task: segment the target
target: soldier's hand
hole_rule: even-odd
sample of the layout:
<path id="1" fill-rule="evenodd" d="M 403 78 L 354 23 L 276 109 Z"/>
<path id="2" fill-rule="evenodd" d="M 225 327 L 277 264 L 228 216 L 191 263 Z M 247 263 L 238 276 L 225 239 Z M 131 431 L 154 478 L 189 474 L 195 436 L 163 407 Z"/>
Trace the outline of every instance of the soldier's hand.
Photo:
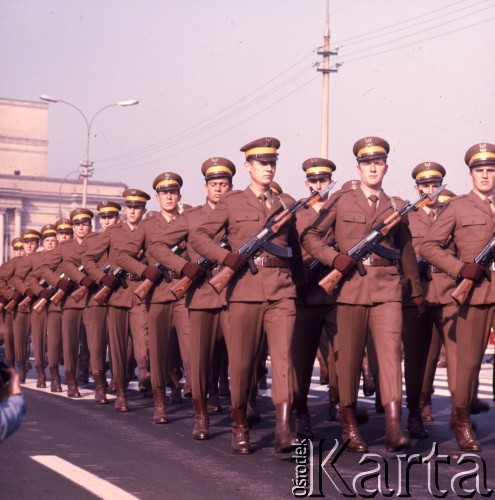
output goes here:
<path id="1" fill-rule="evenodd" d="M 162 277 L 162 272 L 157 268 L 153 266 L 149 266 L 147 267 L 146 267 L 141 276 L 147 279 L 148 279 L 154 283 L 157 283 Z"/>
<path id="2" fill-rule="evenodd" d="M 49 301 L 51 297 L 51 293 L 46 289 L 44 288 L 40 291 L 39 296 L 42 298 L 48 301 Z"/>
<path id="3" fill-rule="evenodd" d="M 357 262 L 346 254 L 338 254 L 335 258 L 333 262 L 333 267 L 339 271 L 343 274 L 346 275 L 352 272 L 357 266 Z"/>
<path id="4" fill-rule="evenodd" d="M 34 299 L 36 298 L 36 294 L 29 288 L 27 288 L 25 292 L 25 295 L 30 298 L 33 299 Z"/>
<path id="5" fill-rule="evenodd" d="M 479 281 L 485 273 L 484 269 L 481 265 L 474 263 L 465 263 L 462 267 L 459 272 L 459 277 L 467 279 L 474 281 Z"/>
<path id="6" fill-rule="evenodd" d="M 229 267 L 235 271 L 239 271 L 241 269 L 246 265 L 247 261 L 247 259 L 239 254 L 240 253 L 233 252 L 229 252 L 226 257 L 223 263 L 225 266 Z"/>
<path id="7" fill-rule="evenodd" d="M 108 287 L 113 290 L 116 288 L 119 282 L 119 278 L 113 275 L 105 275 L 101 278 L 100 282 L 104 285 Z"/>
<path id="8" fill-rule="evenodd" d="M 183 268 L 182 273 L 189 278 L 194 282 L 198 281 L 205 276 L 205 269 L 201 266 L 196 263 L 192 262 L 187 262 Z"/>
<path id="9" fill-rule="evenodd" d="M 426 309 L 425 304 L 425 300 L 423 296 L 421 294 L 420 296 L 412 297 L 412 300 L 416 307 L 420 315 L 422 315 L 424 314 Z"/>
<path id="10" fill-rule="evenodd" d="M 89 289 L 95 286 L 96 286 L 96 284 L 94 280 L 90 277 L 89 276 L 85 276 L 80 282 L 80 286 L 81 285 Z"/>
<path id="11" fill-rule="evenodd" d="M 66 279 L 60 279 L 57 283 L 57 288 L 61 289 L 62 290 L 66 293 L 70 293 L 69 292 L 71 288 L 71 283 Z"/>

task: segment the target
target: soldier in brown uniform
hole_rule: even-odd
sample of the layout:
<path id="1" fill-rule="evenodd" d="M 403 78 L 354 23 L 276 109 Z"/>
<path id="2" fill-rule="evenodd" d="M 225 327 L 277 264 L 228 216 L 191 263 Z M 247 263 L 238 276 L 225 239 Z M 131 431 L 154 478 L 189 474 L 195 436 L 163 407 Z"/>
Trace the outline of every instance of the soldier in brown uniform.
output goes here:
<path id="1" fill-rule="evenodd" d="M 139 371 L 139 386 L 143 393 L 149 384 L 149 362 L 147 346 L 147 325 L 148 317 L 144 303 L 133 293 L 142 280 L 140 276 L 123 271 L 120 276 L 114 274 L 118 267 L 116 263 L 116 254 L 119 248 L 132 238 L 146 211 L 146 202 L 151 198 L 148 194 L 138 189 L 127 189 L 122 194 L 125 203 L 124 208 L 127 220 L 121 224 L 110 225 L 100 235 L 87 237 L 84 243 L 85 251 L 81 261 L 89 275 L 102 286 L 108 286 L 112 291 L 107 300 L 108 306 L 107 322 L 109 337 L 109 344 L 112 357 L 112 372 L 118 395 L 115 406 L 118 411 L 128 411 L 128 405 L 125 393 L 127 357 L 130 331 L 132 338 L 134 351 Z M 110 271 L 106 275 L 100 267 L 103 261 L 110 265 Z"/>
<path id="2" fill-rule="evenodd" d="M 337 371 L 342 417 L 342 441 L 350 440 L 347 450 L 355 452 L 367 452 L 367 447 L 358 430 L 355 417 L 355 406 L 362 362 L 368 327 L 372 335 L 378 358 L 381 395 L 386 417 L 385 441 L 388 451 L 402 450 L 411 444 L 400 427 L 402 389 L 401 356 L 402 304 L 401 274 L 396 261 L 372 254 L 361 262 L 366 273 L 362 276 L 356 269 L 358 263 L 348 256 L 347 252 L 358 242 L 367 236 L 375 225 L 391 215 L 400 201 L 389 198 L 382 189 L 382 182 L 388 168 L 386 161 L 390 145 L 383 139 L 376 137 L 368 137 L 355 142 L 353 149 L 360 178 L 360 189 L 338 192 L 331 197 L 314 222 L 302 235 L 302 244 L 307 251 L 322 263 L 333 267 L 344 275 L 337 296 L 337 336 L 338 348 Z M 412 288 L 412 295 L 420 308 L 423 304 L 416 260 L 409 230 L 405 222 L 400 222 L 383 240 L 381 245 L 391 250 L 398 250 L 405 279 Z M 331 231 L 339 251 L 326 245 L 325 235 Z"/>
<path id="3" fill-rule="evenodd" d="M 46 382 L 45 365 L 47 345 L 47 314 L 46 309 L 40 314 L 32 312 L 30 316 L 31 329 L 35 367 L 38 376 L 37 383 L 37 387 L 42 388 L 46 388 Z M 25 281 L 32 295 L 31 299 L 38 297 L 40 292 L 43 287 L 39 284 L 39 280 L 34 282 L 30 279 L 34 270 L 39 267 L 44 257 L 44 253 L 52 250 L 57 246 L 56 231 L 56 227 L 53 223 L 41 227 L 41 242 L 43 250 L 32 255 L 31 260 L 31 268 L 26 276 Z"/>
<path id="4" fill-rule="evenodd" d="M 445 353 L 445 359 L 447 370 L 448 387 L 452 396 L 455 392 L 457 353 L 455 327 L 457 312 L 457 307 L 451 296 L 455 286 L 455 282 L 450 276 L 431 266 L 424 260 L 419 265 L 421 277 L 425 292 L 426 308 L 426 318 L 433 322 L 431 326 L 431 337 L 420 396 L 420 408 L 424 422 L 430 422 L 434 420 L 432 412 L 432 396 L 434 389 L 435 374 L 441 348 Z M 422 213 L 414 217 L 409 217 L 414 246 L 417 254 L 419 253 L 419 247 L 427 231 L 439 214 L 443 210 L 450 199 L 456 196 L 452 191 L 444 189 L 434 201 L 429 205 L 428 222 Z"/>
<path id="5" fill-rule="evenodd" d="M 175 297 L 169 290 L 174 281 L 168 282 L 164 278 L 163 271 L 156 266 L 158 262 L 149 252 L 149 245 L 156 235 L 165 234 L 178 215 L 178 204 L 180 200 L 180 189 L 183 183 L 182 179 L 178 174 L 171 172 L 165 172 L 154 179 L 153 186 L 161 209 L 160 213 L 154 213 L 143 221 L 134 231 L 134 236 L 117 250 L 116 263 L 128 272 L 144 279 L 149 279 L 155 284 L 146 298 L 146 304 L 148 312 L 149 351 L 151 380 L 154 402 L 154 410 L 153 421 L 158 424 L 168 423 L 168 419 L 165 401 L 165 394 L 168 372 L 167 367 L 168 361 L 170 333 L 172 326 Z M 183 269 L 187 263 L 182 257 L 171 253 L 171 259 L 161 263 L 168 268 L 167 272 L 172 279 L 179 279 L 181 271 L 198 268 L 197 264 L 190 263 L 187 269 Z M 145 259 L 140 258 L 144 252 Z M 188 329 L 188 324 L 183 326 Z"/>
<path id="6" fill-rule="evenodd" d="M 94 287 L 94 281 L 77 267 L 73 262 L 80 262 L 82 254 L 82 243 L 91 231 L 91 223 L 94 213 L 88 209 L 84 208 L 78 208 L 71 211 L 70 216 L 73 225 L 74 239 L 60 243 L 55 249 L 47 254 L 39 272 L 49 285 L 55 286 L 66 293 L 62 305 L 62 331 L 65 371 L 68 387 L 68 397 L 75 398 L 81 397 L 77 383 L 76 376 L 80 331 L 84 324 L 87 332 L 90 328 L 90 312 L 87 306 L 90 294 L 88 293 L 78 302 L 70 295 L 75 289 L 80 292 L 79 287 L 84 286 L 88 290 Z M 96 386 L 95 402 L 102 402 L 104 393 L 103 385 Z M 64 278 L 59 277 L 63 271 Z"/>
<path id="7" fill-rule="evenodd" d="M 231 281 L 227 293 L 230 326 L 226 338 L 229 360 L 233 425 L 232 432 L 232 448 L 234 453 L 246 454 L 250 452 L 249 441 L 249 430 L 246 419 L 247 398 L 264 332 L 266 336 L 272 365 L 272 399 L 276 409 L 275 446 L 276 451 L 290 451 L 294 443 L 289 421 L 293 394 L 293 378 L 291 352 L 295 318 L 296 285 L 305 282 L 297 231 L 292 221 L 282 226 L 271 242 L 279 247 L 279 254 L 290 247 L 294 255 L 293 259 L 276 257 L 264 250 L 253 260 L 258 272 L 254 274 L 246 267 L 246 259 L 238 253 L 239 248 L 262 229 L 267 219 L 283 208 L 282 201 L 290 204 L 291 198 L 284 195 L 276 196 L 269 188 L 275 174 L 280 142 L 276 139 L 267 137 L 256 140 L 242 147 L 246 160 L 244 165 L 251 178 L 250 185 L 243 191 L 233 191 L 225 195 L 197 230 L 190 234 L 190 241 L 193 247 L 200 255 L 219 264 L 229 267 L 238 273 Z M 214 240 L 215 236 L 225 231 L 232 251 L 221 248 Z"/>
<path id="8" fill-rule="evenodd" d="M 40 232 L 32 229 L 27 229 L 22 236 L 25 255 L 13 260 L 12 274 L 8 280 L 8 285 L 13 289 L 12 298 L 18 302 L 25 296 L 35 298 L 34 294 L 25 283 L 25 279 L 32 268 L 32 257 L 38 248 L 41 237 Z M 27 370 L 27 356 L 28 342 L 30 331 L 30 311 L 21 311 L 17 306 L 13 312 L 13 326 L 16 362 L 18 366 L 19 376 L 21 383 L 25 383 Z"/>
<path id="9" fill-rule="evenodd" d="M 228 327 L 225 293 L 217 294 L 206 280 L 201 280 L 189 289 L 186 299 L 186 306 L 188 307 L 191 332 L 191 376 L 193 400 L 196 415 L 192 438 L 202 440 L 209 438 L 209 421 L 207 409 L 207 396 L 211 377 L 213 358 L 215 347 Z M 215 157 L 204 161 L 201 170 L 205 179 L 205 190 L 207 194 L 207 202 L 203 205 L 189 210 L 172 225 L 167 232 L 157 235 L 151 242 L 149 250 L 151 255 L 159 261 L 167 260 L 168 249 L 187 239 L 203 222 L 220 200 L 232 187 L 232 179 L 236 171 L 234 164 L 226 158 Z M 202 256 L 189 247 L 188 252 L 192 262 L 197 262 Z M 217 245 L 226 235 L 220 232 L 215 238 Z M 218 267 L 214 267 L 208 274 L 212 276 L 218 274 Z"/>
<path id="10" fill-rule="evenodd" d="M 42 267 L 47 254 L 43 251 L 40 261 L 34 266 L 27 279 L 29 287 L 40 299 L 43 298 L 48 303 L 40 314 L 35 311 L 32 312 L 31 317 L 32 323 L 34 317 L 38 315 L 46 315 L 46 328 L 47 332 L 46 351 L 50 376 L 50 386 L 51 392 L 62 392 L 61 379 L 60 380 L 59 366 L 61 358 L 62 348 L 61 311 L 60 304 L 56 304 L 50 301 L 53 293 L 40 284 Z M 55 222 L 57 245 L 62 242 L 73 239 L 72 221 L 69 219 L 62 218 Z M 36 336 L 33 331 L 33 338 Z"/>
<path id="11" fill-rule="evenodd" d="M 298 293 L 296 320 L 293 345 L 294 383 L 294 400 L 293 407 L 296 413 L 296 430 L 298 437 L 312 439 L 314 435 L 311 427 L 307 401 L 316 354 L 322 335 L 329 344 L 329 348 L 325 349 L 329 359 L 324 362 L 329 368 L 329 383 L 331 390 L 335 391 L 337 383 L 334 354 L 334 342 L 336 331 L 336 309 L 334 296 L 326 294 L 318 285 L 318 281 L 329 272 L 329 268 L 318 263 L 303 249 L 303 256 L 308 284 L 299 288 Z M 303 162 L 302 167 L 306 175 L 306 186 L 312 191 L 321 191 L 327 188 L 331 182 L 332 174 L 336 168 L 335 164 L 328 159 L 315 157 Z M 327 198 L 307 209 L 298 213 L 296 222 L 299 235 L 314 220 Z M 329 243 L 327 234 L 325 244 Z"/>
<path id="12" fill-rule="evenodd" d="M 439 333 L 446 343 L 449 368 L 449 388 L 451 393 L 455 392 L 455 382 L 454 378 L 456 362 L 455 329 L 456 307 L 450 295 L 455 285 L 452 278 L 426 263 L 420 261 L 419 265 L 422 288 L 425 298 L 425 312 L 421 315 L 410 296 L 410 290 L 405 291 L 403 303 L 404 326 L 403 331 L 404 355 L 404 371 L 408 412 L 408 420 L 407 427 L 412 438 L 427 438 L 428 434 L 424 427 L 420 408 L 422 384 L 424 378 L 429 349 L 431 343 L 433 326 L 435 324 Z M 408 219 L 414 248 L 417 256 L 419 255 L 419 247 L 430 226 L 444 207 L 440 205 L 437 197 L 418 211 L 410 213 Z M 415 181 L 415 190 L 417 195 L 430 194 L 439 188 L 446 173 L 445 168 L 437 162 L 422 162 L 413 169 L 412 176 Z"/>
<path id="13" fill-rule="evenodd" d="M 454 431 L 457 442 L 462 450 L 476 451 L 481 450 L 481 446 L 477 440 L 471 424 L 469 410 L 476 388 L 480 367 L 487 344 L 492 323 L 495 300 L 495 277 L 491 268 L 486 268 L 474 262 L 477 255 L 493 237 L 493 206 L 495 187 L 495 144 L 479 143 L 469 148 L 465 155 L 465 161 L 469 168 L 473 189 L 466 195 L 459 196 L 451 200 L 427 233 L 420 249 L 420 253 L 429 263 L 456 279 L 466 279 L 474 281 L 472 292 L 464 304 L 459 307 L 456 325 L 457 359 L 457 373 L 454 399 L 455 413 Z M 457 253 L 453 256 L 448 248 L 451 239 Z"/>
<path id="14" fill-rule="evenodd" d="M 5 356 L 7 363 L 11 366 L 15 366 L 15 351 L 13 325 L 13 315 L 4 310 L 4 307 L 9 303 L 12 298 L 12 290 L 8 283 L 8 278 L 11 276 L 14 265 L 13 259 L 24 255 L 24 244 L 21 237 L 17 237 L 11 240 L 12 251 L 13 250 L 11 259 L 0 266 L 0 301 L 3 307 L 1 312 L 3 325 L 4 344 Z"/>

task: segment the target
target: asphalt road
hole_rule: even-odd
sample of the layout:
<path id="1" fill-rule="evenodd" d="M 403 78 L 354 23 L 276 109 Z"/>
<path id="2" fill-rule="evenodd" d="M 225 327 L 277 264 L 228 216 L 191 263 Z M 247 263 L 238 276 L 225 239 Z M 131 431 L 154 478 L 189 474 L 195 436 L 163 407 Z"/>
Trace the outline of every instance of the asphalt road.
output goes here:
<path id="1" fill-rule="evenodd" d="M 28 410 L 20 430 L 0 445 L 0 499 L 132 499 L 204 498 L 227 499 L 291 499 L 298 461 L 297 477 L 300 482 L 311 469 L 314 479 L 295 491 L 298 495 L 309 494 L 331 498 L 345 498 L 344 493 L 359 498 L 367 494 L 360 486 L 370 489 L 380 487 L 376 499 L 388 493 L 395 497 L 409 493 L 412 498 L 436 498 L 444 489 L 447 498 L 459 498 L 452 490 L 462 474 L 477 466 L 480 470 L 461 484 L 465 491 L 476 487 L 476 475 L 480 493 L 490 493 L 485 488 L 495 489 L 495 426 L 491 380 L 492 366 L 484 363 L 481 375 L 480 397 L 492 406 L 491 411 L 472 417 L 478 426 L 477 435 L 484 449 L 464 464 L 457 463 L 462 456 L 448 427 L 450 401 L 447 396 L 445 370 L 439 368 L 433 402 L 435 421 L 428 425 L 429 439 L 413 440 L 413 446 L 401 460 L 385 450 L 383 439 L 384 416 L 375 413 L 373 398 L 361 398 L 359 406 L 369 409 L 370 421 L 360 429 L 370 448 L 367 463 L 360 463 L 364 456 L 340 451 L 343 444 L 334 440 L 340 440 L 340 425 L 327 419 L 327 387 L 319 385 L 316 366 L 311 391 L 310 410 L 317 438 L 313 442 L 313 454 L 301 447 L 292 454 L 274 454 L 273 447 L 274 412 L 268 391 L 262 391 L 259 399 L 264 421 L 250 431 L 253 453 L 248 456 L 234 456 L 230 450 L 230 420 L 226 401 L 224 412 L 211 414 L 211 440 L 199 442 L 192 440 L 193 410 L 190 399 L 185 399 L 182 405 L 169 405 L 170 424 L 160 426 L 152 424 L 153 402 L 139 394 L 131 383 L 130 397 L 131 411 L 126 414 L 114 412 L 113 405 L 97 406 L 92 402 L 92 385 L 84 387 L 85 399 L 74 400 L 35 388 L 33 370 L 25 386 Z M 406 464 L 421 461 L 406 473 Z M 370 478 L 370 469 L 379 471 Z M 310 456 L 314 462 L 302 464 Z M 320 468 L 320 454 L 324 464 Z"/>

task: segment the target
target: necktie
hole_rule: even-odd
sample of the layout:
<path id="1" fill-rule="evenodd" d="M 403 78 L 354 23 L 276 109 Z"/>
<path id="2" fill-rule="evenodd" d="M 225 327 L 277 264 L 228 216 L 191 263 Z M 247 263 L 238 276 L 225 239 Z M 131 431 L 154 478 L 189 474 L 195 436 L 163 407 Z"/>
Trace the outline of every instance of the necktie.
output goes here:
<path id="1" fill-rule="evenodd" d="M 493 214 L 495 211 L 495 207 L 491 198 L 492 197 L 486 197 L 484 200 L 484 201 L 490 208 Z"/>
<path id="2" fill-rule="evenodd" d="M 436 215 L 435 210 L 430 210 L 428 215 L 432 222 L 436 220 Z"/>
<path id="3" fill-rule="evenodd" d="M 371 203 L 370 206 L 372 214 L 373 215 L 375 214 L 377 206 L 378 198 L 379 200 L 378 196 L 374 195 L 370 195 L 368 198 Z"/>
<path id="4" fill-rule="evenodd" d="M 265 213 L 266 216 L 268 213 L 267 198 L 265 194 L 260 194 L 258 197 L 259 200 Z"/>

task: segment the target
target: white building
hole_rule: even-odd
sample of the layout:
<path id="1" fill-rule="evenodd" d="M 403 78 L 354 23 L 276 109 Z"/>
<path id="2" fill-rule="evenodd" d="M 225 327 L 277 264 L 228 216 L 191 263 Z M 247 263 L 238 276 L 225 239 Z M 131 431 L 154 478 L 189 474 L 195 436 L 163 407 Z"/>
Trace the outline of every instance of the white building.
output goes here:
<path id="1" fill-rule="evenodd" d="M 11 257 L 10 241 L 21 234 L 25 229 L 30 228 L 39 230 L 43 225 L 54 222 L 62 216 L 68 217 L 70 211 L 82 205 L 82 181 L 47 177 L 48 127 L 48 104 L 44 103 L 0 98 L 0 264 Z M 88 184 L 86 207 L 96 212 L 97 203 L 104 200 L 122 202 L 121 193 L 128 187 L 122 183 L 98 182 L 93 181 Z"/>

